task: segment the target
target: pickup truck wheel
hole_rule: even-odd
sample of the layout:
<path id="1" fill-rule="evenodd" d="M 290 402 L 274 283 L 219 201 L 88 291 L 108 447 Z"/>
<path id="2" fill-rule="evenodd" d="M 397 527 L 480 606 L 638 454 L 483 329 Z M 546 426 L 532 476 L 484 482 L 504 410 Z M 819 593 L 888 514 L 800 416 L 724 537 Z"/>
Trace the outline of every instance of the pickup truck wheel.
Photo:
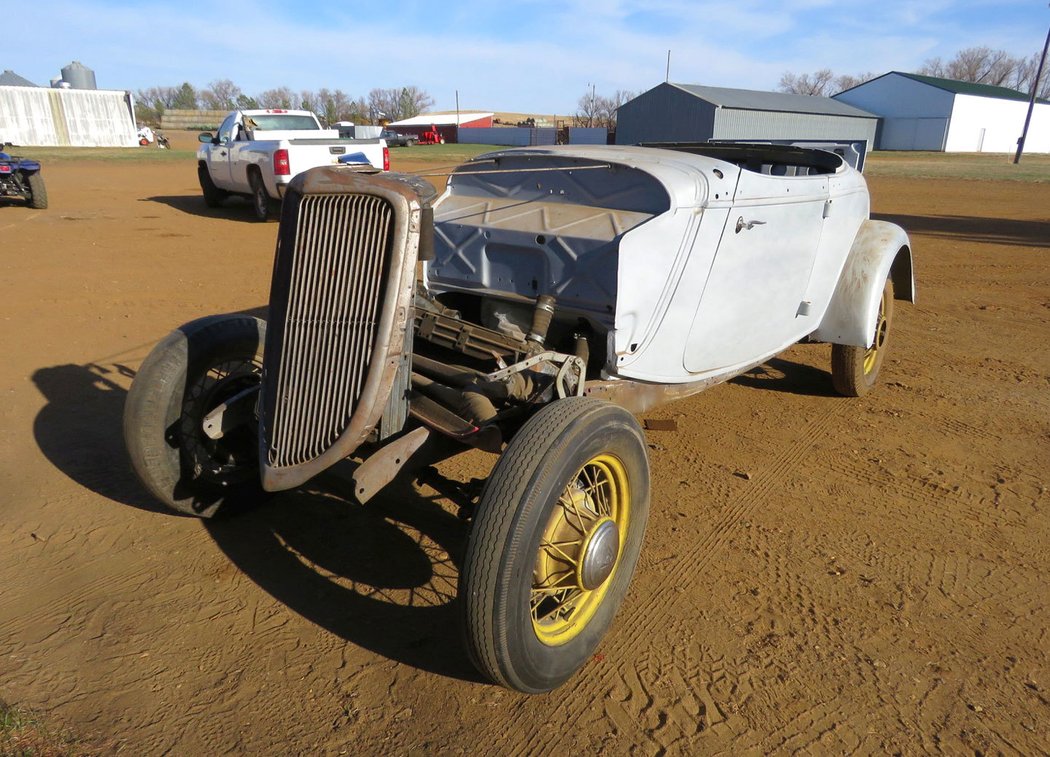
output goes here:
<path id="1" fill-rule="evenodd" d="M 202 165 L 198 165 L 198 177 L 204 200 L 207 207 L 212 208 L 219 207 L 228 196 L 227 192 L 217 187 L 211 178 L 206 166 Z"/>
<path id="2" fill-rule="evenodd" d="M 124 414 L 124 439 L 134 469 L 147 488 L 166 505 L 177 512 L 209 518 L 224 504 L 236 500 L 256 501 L 263 497 L 258 474 L 257 422 L 253 414 L 245 424 L 229 429 L 221 439 L 215 440 L 205 434 L 201 422 L 210 411 L 236 395 L 259 384 L 266 322 L 250 316 L 226 315 L 201 318 L 172 331 L 150 353 L 139 370 L 128 393 Z"/>
<path id="3" fill-rule="evenodd" d="M 30 192 L 28 202 L 30 207 L 36 209 L 46 209 L 48 206 L 48 200 L 47 193 L 43 178 L 39 172 L 28 174 L 27 181 Z"/>
<path id="4" fill-rule="evenodd" d="M 832 379 L 835 390 L 845 396 L 857 397 L 865 395 L 874 387 L 887 350 L 894 311 L 894 292 L 892 280 L 887 278 L 881 297 L 872 347 L 866 348 L 849 345 L 832 345 Z"/>
<path id="5" fill-rule="evenodd" d="M 475 665 L 493 681 L 525 693 L 541 693 L 559 686 L 587 662 L 611 623 L 627 589 L 639 555 L 649 507 L 649 465 L 643 432 L 632 415 L 618 406 L 588 397 L 559 400 L 538 411 L 513 438 L 486 484 L 477 511 L 460 578 L 459 595 L 463 604 L 466 642 Z"/>
<path id="6" fill-rule="evenodd" d="M 254 216 L 259 221 L 266 221 L 269 215 L 270 199 L 264 183 L 261 176 L 258 172 L 253 170 L 249 174 L 249 182 L 251 187 L 252 193 L 251 197 Z"/>

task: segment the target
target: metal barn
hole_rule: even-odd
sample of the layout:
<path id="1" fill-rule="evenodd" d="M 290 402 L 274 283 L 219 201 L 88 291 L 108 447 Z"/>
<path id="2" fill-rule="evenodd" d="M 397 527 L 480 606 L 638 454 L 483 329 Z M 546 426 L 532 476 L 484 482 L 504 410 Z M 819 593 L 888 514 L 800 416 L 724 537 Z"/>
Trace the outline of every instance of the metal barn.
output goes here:
<path id="1" fill-rule="evenodd" d="M 900 72 L 891 72 L 835 95 L 834 100 L 865 109 L 880 116 L 882 122 L 876 145 L 879 150 L 915 150 L 957 152 L 1013 152 L 1023 129 L 1029 98 L 1025 94 L 1006 88 Z M 1039 100 L 1035 106 L 1025 146 L 1027 152 L 1050 152 L 1050 102 Z"/>
<path id="2" fill-rule="evenodd" d="M 854 106 L 828 98 L 790 94 L 671 83 L 667 82 L 659 85 L 622 105 L 617 112 L 616 144 L 634 144 L 642 142 L 693 142 L 713 140 L 747 140 L 866 141 L 868 151 L 874 147 L 877 117 Z"/>

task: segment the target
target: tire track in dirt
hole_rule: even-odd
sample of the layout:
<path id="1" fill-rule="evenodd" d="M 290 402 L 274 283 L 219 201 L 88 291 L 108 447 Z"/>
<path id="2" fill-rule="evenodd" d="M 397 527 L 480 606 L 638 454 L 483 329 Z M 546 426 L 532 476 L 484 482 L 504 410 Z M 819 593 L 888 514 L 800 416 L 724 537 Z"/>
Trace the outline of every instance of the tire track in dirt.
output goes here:
<path id="1" fill-rule="evenodd" d="M 57 571 L 62 577 L 61 583 L 48 583 L 36 586 L 31 595 L 6 592 L 0 598 L 0 634 L 12 634 L 33 626 L 56 612 L 55 608 L 68 608 L 80 603 L 84 597 L 118 593 L 122 588 L 143 585 L 158 573 L 165 571 L 165 563 L 160 560 L 120 564 L 120 570 L 107 570 L 115 565 L 107 552 L 97 553 L 95 557 L 82 560 L 80 552 L 70 552 L 65 559 L 77 559 L 76 571 Z M 202 532 L 198 529 L 190 529 L 156 544 L 157 554 L 171 554 L 199 542 Z M 11 612 L 12 607 L 31 602 L 33 609 L 20 612 Z"/>
<path id="2" fill-rule="evenodd" d="M 653 671 L 673 671 L 672 675 L 702 689 L 713 682 L 703 682 L 691 661 L 697 659 L 677 646 L 668 651 L 669 656 L 654 661 L 650 652 L 638 657 L 638 651 L 647 649 L 660 624 L 673 617 L 697 578 L 726 547 L 750 512 L 769 498 L 782 483 L 793 474 L 799 463 L 851 404 L 845 401 L 827 403 L 822 413 L 813 419 L 796 442 L 781 453 L 767 470 L 763 472 L 723 510 L 706 535 L 684 554 L 677 556 L 674 566 L 660 582 L 660 586 L 675 586 L 674 592 L 653 591 L 636 602 L 631 615 L 643 620 L 629 628 L 623 628 L 603 645 L 600 653 L 605 660 L 633 660 L 598 672 L 582 671 L 559 696 L 577 703 L 572 712 L 591 709 L 605 712 L 607 707 L 619 707 L 621 711 L 606 716 L 614 727 L 631 728 L 631 735 L 639 743 L 647 743 L 652 754 L 660 754 L 685 743 L 692 743 L 703 730 L 719 726 L 730 727 L 726 713 L 713 701 L 703 706 L 654 696 Z M 544 742 L 547 732 L 525 727 L 527 721 L 536 715 L 527 702 L 509 719 L 487 729 L 482 738 L 497 738 L 499 734 L 515 730 L 533 735 L 512 754 L 533 754 L 556 745 Z M 695 728 L 675 721 L 674 715 L 694 709 L 699 720 Z M 739 691 L 750 686 L 743 681 L 733 681 L 727 688 Z M 656 723 L 647 729 L 634 725 L 642 722 Z"/>

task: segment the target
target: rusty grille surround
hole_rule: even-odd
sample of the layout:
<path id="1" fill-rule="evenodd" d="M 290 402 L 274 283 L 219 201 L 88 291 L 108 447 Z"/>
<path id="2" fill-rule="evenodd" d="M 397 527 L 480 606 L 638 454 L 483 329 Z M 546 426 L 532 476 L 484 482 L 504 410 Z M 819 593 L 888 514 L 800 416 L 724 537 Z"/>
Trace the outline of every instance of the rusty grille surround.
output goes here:
<path id="1" fill-rule="evenodd" d="M 417 190 L 407 182 L 385 175 L 366 175 L 339 168 L 317 168 L 295 177 L 284 198 L 271 289 L 260 408 L 260 460 L 263 488 L 273 491 L 295 487 L 347 456 L 365 440 L 383 414 L 405 348 L 420 230 L 421 204 Z"/>

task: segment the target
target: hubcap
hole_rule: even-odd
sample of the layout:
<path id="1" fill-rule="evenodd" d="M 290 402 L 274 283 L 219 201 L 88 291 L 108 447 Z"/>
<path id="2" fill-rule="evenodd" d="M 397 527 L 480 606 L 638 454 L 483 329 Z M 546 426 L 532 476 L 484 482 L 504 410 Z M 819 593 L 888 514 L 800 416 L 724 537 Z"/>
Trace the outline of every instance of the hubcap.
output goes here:
<path id="1" fill-rule="evenodd" d="M 591 530 L 582 549 L 582 557 L 578 569 L 579 584 L 586 590 L 594 590 L 604 583 L 613 571 L 619 551 L 619 533 L 615 523 L 611 518 L 602 518 Z"/>
<path id="2" fill-rule="evenodd" d="M 599 608 L 618 566 L 629 522 L 630 492 L 626 470 L 620 460 L 610 455 L 600 455 L 587 462 L 570 480 L 554 505 L 542 536 L 533 571 L 530 604 L 533 627 L 538 639 L 545 644 L 553 646 L 569 642 L 583 630 Z"/>

